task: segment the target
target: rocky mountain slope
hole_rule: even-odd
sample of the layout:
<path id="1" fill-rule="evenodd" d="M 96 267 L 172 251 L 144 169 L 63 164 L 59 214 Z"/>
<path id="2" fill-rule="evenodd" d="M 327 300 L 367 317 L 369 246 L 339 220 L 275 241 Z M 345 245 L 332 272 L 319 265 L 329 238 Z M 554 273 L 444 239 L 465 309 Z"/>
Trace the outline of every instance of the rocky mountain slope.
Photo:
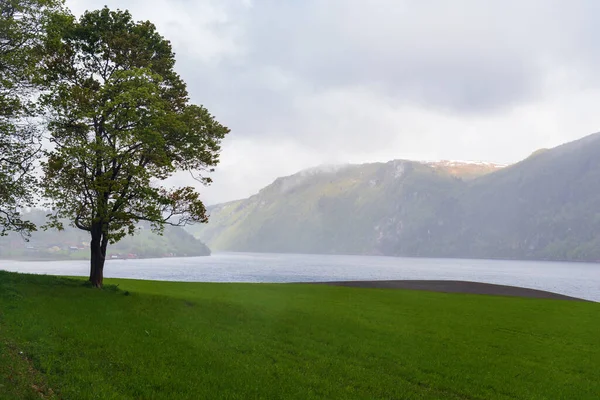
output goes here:
<path id="1" fill-rule="evenodd" d="M 316 168 L 278 179 L 250 198 L 210 207 L 211 220 L 208 225 L 195 228 L 194 233 L 214 250 L 280 252 L 358 254 L 377 254 L 403 256 L 503 258 L 600 261 L 600 133 L 553 149 L 536 152 L 522 162 L 506 167 L 483 163 L 393 161 L 381 163 Z"/>

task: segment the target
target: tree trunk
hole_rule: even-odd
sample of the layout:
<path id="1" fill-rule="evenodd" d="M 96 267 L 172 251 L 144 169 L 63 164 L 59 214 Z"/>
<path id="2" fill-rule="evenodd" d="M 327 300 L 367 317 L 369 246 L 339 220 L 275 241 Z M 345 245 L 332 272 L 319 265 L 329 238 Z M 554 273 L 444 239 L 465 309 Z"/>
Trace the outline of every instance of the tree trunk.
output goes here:
<path id="1" fill-rule="evenodd" d="M 89 280 L 92 285 L 97 288 L 102 288 L 103 284 L 103 270 L 106 257 L 106 252 L 108 241 L 105 234 L 102 230 L 101 227 L 92 227 L 91 234 L 92 237 L 90 245 L 91 254 L 90 263 L 90 273 Z"/>

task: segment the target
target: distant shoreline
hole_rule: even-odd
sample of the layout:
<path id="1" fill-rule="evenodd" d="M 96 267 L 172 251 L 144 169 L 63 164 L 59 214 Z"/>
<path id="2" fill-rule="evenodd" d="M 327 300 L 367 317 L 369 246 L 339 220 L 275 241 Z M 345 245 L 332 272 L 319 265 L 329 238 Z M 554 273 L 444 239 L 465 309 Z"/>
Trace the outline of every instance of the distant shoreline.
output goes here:
<path id="1" fill-rule="evenodd" d="M 217 250 L 213 250 L 211 254 L 250 254 L 273 255 L 322 256 L 326 257 L 331 256 L 374 257 L 380 257 L 396 259 L 409 259 L 448 260 L 471 261 L 509 261 L 531 263 L 566 263 L 589 264 L 600 265 L 600 260 L 584 260 L 561 258 L 549 259 L 551 258 L 522 258 L 500 257 L 479 257 L 457 256 L 426 256 L 404 255 L 393 255 L 377 253 L 319 253 L 303 252 L 255 251 Z"/>
<path id="2" fill-rule="evenodd" d="M 45 262 L 68 261 L 88 261 L 90 260 L 89 256 L 78 258 L 79 257 L 71 258 L 65 258 L 59 257 L 55 258 L 47 257 L 41 257 L 37 258 L 33 257 L 27 258 L 4 258 L 0 257 L 0 261 L 23 262 Z M 158 259 L 188 258 L 203 257 L 207 257 L 212 254 L 207 254 L 205 255 L 188 255 L 174 256 L 154 257 L 150 257 L 140 256 L 133 258 L 113 258 L 107 257 L 105 261 L 126 261 L 135 260 Z"/>
<path id="3" fill-rule="evenodd" d="M 416 290 L 447 293 L 453 293 L 474 294 L 532 298 L 578 301 L 591 301 L 583 299 L 552 292 L 534 289 L 513 286 L 467 281 L 437 280 L 376 280 L 374 281 L 343 281 L 321 282 L 301 282 L 304 284 L 314 284 L 363 288 L 390 289 Z"/>

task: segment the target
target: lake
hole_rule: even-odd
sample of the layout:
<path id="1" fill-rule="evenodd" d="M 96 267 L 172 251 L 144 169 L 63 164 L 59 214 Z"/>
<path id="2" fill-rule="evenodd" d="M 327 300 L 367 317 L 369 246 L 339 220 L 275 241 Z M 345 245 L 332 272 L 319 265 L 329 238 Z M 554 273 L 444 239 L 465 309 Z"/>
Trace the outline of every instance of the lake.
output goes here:
<path id="1" fill-rule="evenodd" d="M 208 257 L 147 259 L 131 260 L 107 260 L 105 267 L 105 277 L 177 281 L 220 282 L 305 282 L 351 280 L 410 280 L 462 280 L 518 286 L 549 291 L 600 302 L 600 265 L 580 263 L 522 261 L 449 259 L 405 258 L 369 256 L 315 255 L 248 253 L 216 253 Z M 54 261 L 28 262 L 0 260 L 0 269 L 11 271 L 43 274 L 84 276 L 88 275 L 89 261 Z"/>

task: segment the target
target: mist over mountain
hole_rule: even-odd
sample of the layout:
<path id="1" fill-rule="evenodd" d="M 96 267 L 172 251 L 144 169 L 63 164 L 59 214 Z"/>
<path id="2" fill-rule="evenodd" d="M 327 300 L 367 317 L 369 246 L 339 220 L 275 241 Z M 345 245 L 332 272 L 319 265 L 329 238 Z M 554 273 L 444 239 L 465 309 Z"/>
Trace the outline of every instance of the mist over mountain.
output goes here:
<path id="1" fill-rule="evenodd" d="M 209 208 L 211 216 L 209 224 L 191 228 L 192 232 L 214 250 L 340 254 L 373 254 L 401 256 L 534 259 L 596 261 L 600 258 L 600 134 L 595 134 L 555 148 L 537 151 L 521 162 L 508 166 L 483 163 L 453 161 L 423 162 L 396 160 L 385 163 L 318 167 L 277 179 L 257 194 L 246 199 L 216 205 Z"/>

